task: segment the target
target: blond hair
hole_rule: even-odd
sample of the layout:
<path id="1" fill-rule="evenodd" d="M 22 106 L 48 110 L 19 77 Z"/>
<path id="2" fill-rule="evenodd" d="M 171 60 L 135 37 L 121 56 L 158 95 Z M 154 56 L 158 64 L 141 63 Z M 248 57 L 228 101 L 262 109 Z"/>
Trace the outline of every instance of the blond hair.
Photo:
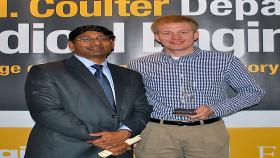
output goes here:
<path id="1" fill-rule="evenodd" d="M 167 16 L 163 16 L 157 19 L 152 23 L 151 28 L 151 29 L 155 34 L 158 33 L 158 26 L 163 24 L 172 23 L 177 23 L 186 22 L 191 24 L 193 29 L 193 31 L 197 31 L 197 30 L 199 26 L 198 22 L 194 19 L 188 16 L 180 15 L 165 15 Z"/>

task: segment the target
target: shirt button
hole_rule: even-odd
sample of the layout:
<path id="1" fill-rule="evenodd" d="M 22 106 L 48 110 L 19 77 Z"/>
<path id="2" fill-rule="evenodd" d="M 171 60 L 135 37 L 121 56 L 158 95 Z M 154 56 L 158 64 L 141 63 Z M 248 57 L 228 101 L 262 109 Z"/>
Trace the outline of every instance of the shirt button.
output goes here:
<path id="1" fill-rule="evenodd" d="M 112 118 L 116 118 L 117 116 L 118 115 L 114 114 L 113 113 Z"/>

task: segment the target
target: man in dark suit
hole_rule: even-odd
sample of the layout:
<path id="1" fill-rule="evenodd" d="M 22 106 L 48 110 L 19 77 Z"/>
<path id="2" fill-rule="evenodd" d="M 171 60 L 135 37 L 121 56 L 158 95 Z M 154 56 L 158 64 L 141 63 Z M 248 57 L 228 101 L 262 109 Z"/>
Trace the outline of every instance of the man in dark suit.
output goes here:
<path id="1" fill-rule="evenodd" d="M 125 140 L 140 133 L 144 128 L 150 117 L 151 107 L 148 103 L 145 94 L 145 90 L 141 76 L 136 72 L 107 62 L 107 56 L 111 53 L 114 48 L 114 41 L 115 37 L 113 32 L 101 26 L 91 25 L 77 27 L 69 35 L 69 41 L 68 45 L 74 54 L 71 58 L 61 61 L 33 66 L 28 75 L 25 87 L 25 93 L 26 101 L 32 117 L 36 121 L 29 138 L 25 158 L 98 158 L 98 152 L 106 149 L 114 154 L 110 157 L 128 158 L 132 158 L 132 151 L 130 146 L 124 142 Z"/>

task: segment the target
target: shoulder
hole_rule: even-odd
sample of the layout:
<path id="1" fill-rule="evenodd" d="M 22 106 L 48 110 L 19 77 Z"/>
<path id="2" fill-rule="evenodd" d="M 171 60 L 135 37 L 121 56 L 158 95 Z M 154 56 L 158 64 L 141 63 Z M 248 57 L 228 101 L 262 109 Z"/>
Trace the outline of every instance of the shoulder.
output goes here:
<path id="1" fill-rule="evenodd" d="M 60 70 L 64 69 L 64 60 L 59 61 L 51 62 L 43 64 L 33 65 L 30 70 L 29 73 L 42 73 L 51 74 L 55 74 L 59 72 L 59 73 L 63 72 Z"/>
<path id="2" fill-rule="evenodd" d="M 154 61 L 161 59 L 162 56 L 160 51 L 159 53 L 157 53 L 149 55 L 144 56 L 130 61 L 130 64 L 139 63 L 147 62 Z"/>
<path id="3" fill-rule="evenodd" d="M 138 71 L 145 69 L 146 67 L 150 67 L 150 66 L 155 64 L 162 63 L 163 59 L 162 56 L 163 58 L 161 51 L 160 53 L 156 53 L 151 55 L 144 56 L 130 61 L 128 65 L 128 68 L 131 69 Z"/>
<path id="4" fill-rule="evenodd" d="M 129 69 L 125 66 L 121 66 L 114 64 L 108 63 L 108 64 L 110 71 L 113 71 L 120 75 L 128 75 L 126 76 L 131 75 L 138 75 L 140 74 L 136 71 L 131 69 Z"/>
<path id="5" fill-rule="evenodd" d="M 34 67 L 39 67 L 43 69 L 53 69 L 59 67 L 61 67 L 63 65 L 63 61 L 65 60 L 63 60 L 59 61 L 51 62 L 43 64 L 34 65 Z"/>
<path id="6" fill-rule="evenodd" d="M 200 57 L 210 59 L 219 61 L 220 60 L 225 60 L 230 61 L 236 58 L 233 54 L 232 52 L 228 52 L 214 51 L 205 50 L 201 50 Z"/>

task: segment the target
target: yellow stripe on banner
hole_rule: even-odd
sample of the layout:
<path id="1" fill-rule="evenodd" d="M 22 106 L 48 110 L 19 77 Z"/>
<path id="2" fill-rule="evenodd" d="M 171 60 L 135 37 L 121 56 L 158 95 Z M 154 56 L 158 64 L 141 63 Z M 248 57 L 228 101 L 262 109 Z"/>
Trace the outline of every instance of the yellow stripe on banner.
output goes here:
<path id="1" fill-rule="evenodd" d="M 280 128 L 228 128 L 229 133 L 231 138 L 230 148 L 230 152 L 231 158 L 280 158 Z M 0 158 L 22 158 L 24 154 L 27 140 L 30 132 L 32 128 L 0 128 Z"/>
<path id="2" fill-rule="evenodd" d="M 230 134 L 230 152 L 231 158 L 280 158 L 280 128 L 228 128 L 228 130 Z"/>

